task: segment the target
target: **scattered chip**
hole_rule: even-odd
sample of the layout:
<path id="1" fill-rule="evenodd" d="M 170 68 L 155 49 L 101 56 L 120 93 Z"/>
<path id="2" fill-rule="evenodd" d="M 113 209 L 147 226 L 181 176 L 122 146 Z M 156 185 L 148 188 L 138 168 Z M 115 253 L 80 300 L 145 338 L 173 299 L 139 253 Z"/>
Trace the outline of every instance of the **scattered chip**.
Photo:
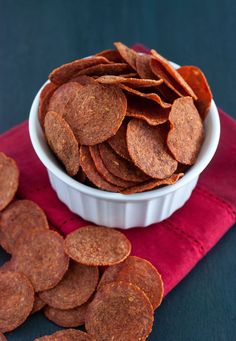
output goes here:
<path id="1" fill-rule="evenodd" d="M 92 66 L 82 70 L 77 74 L 80 75 L 97 76 L 110 75 L 119 75 L 123 73 L 127 73 L 132 71 L 132 70 L 128 64 L 124 63 L 111 63 L 109 64 L 101 64 Z"/>
<path id="2" fill-rule="evenodd" d="M 68 270 L 61 281 L 57 285 L 51 289 L 39 293 L 40 298 L 46 303 L 50 306 L 55 308 L 62 309 L 69 309 L 74 308 L 83 304 L 88 301 L 91 296 L 95 290 L 98 282 L 99 275 L 97 267 L 93 266 L 93 267 L 81 264 L 75 262 L 71 262 Z"/>
<path id="3" fill-rule="evenodd" d="M 18 187 L 19 179 L 19 170 L 14 160 L 11 158 L 5 155 L 4 153 L 0 152 L 0 211 L 4 209 L 11 201 L 13 199 Z"/>
<path id="4" fill-rule="evenodd" d="M 104 143 L 99 145 L 99 149 L 102 160 L 105 166 L 108 170 L 109 172 L 118 177 L 119 177 L 124 180 L 134 182 L 142 182 L 148 179 L 148 176 L 130 162 L 121 157 L 117 154 L 114 151 L 107 143 Z"/>
<path id="5" fill-rule="evenodd" d="M 19 200 L 10 204 L 2 213 L 0 217 L 0 244 L 8 253 L 12 253 L 16 245 L 16 241 L 22 238 L 26 232 L 33 231 L 48 229 L 49 228 L 47 219 L 45 214 L 41 208 L 35 203 L 29 200 Z"/>
<path id="6" fill-rule="evenodd" d="M 79 330 L 71 329 L 67 329 L 65 330 L 61 330 L 54 333 L 50 335 L 44 336 L 34 339 L 34 341 L 96 341 L 96 339 L 90 335 L 86 333 Z"/>
<path id="7" fill-rule="evenodd" d="M 79 146 L 77 141 L 68 123 L 64 120 L 62 116 L 56 112 L 50 110 L 45 117 L 45 134 L 49 145 L 54 152 L 57 156 L 60 161 L 62 162 L 66 169 L 68 174 L 72 176 L 78 173 L 79 167 Z"/>
<path id="8" fill-rule="evenodd" d="M 45 116 L 48 110 L 48 107 L 50 99 L 52 95 L 57 88 L 57 85 L 54 84 L 50 82 L 45 85 L 40 94 L 38 112 L 38 116 L 41 126 L 44 127 L 44 122 Z"/>
<path id="9" fill-rule="evenodd" d="M 31 313 L 32 314 L 33 314 L 39 311 L 43 308 L 44 308 L 46 304 L 38 295 L 39 294 L 35 294 L 33 307 Z"/>
<path id="10" fill-rule="evenodd" d="M 108 49 L 103 51 L 102 51 L 96 54 L 96 56 L 102 56 L 106 58 L 107 59 L 112 62 L 119 63 L 123 62 L 123 60 L 121 56 L 117 50 Z"/>
<path id="11" fill-rule="evenodd" d="M 120 281 L 129 282 L 139 287 L 147 296 L 152 304 L 153 308 L 156 309 L 160 304 L 162 300 L 164 292 L 163 283 L 161 276 L 156 269 L 151 263 L 144 259 L 137 257 L 133 256 L 129 256 L 124 262 L 114 265 L 108 268 L 103 274 L 99 284 L 99 289 L 104 285 L 110 283 Z"/>
<path id="12" fill-rule="evenodd" d="M 133 50 L 127 47 L 127 46 L 120 42 L 113 43 L 117 49 L 119 53 L 126 63 L 128 63 L 135 71 L 136 69 L 136 59 L 137 53 Z"/>
<path id="13" fill-rule="evenodd" d="M 144 341 L 151 332 L 153 323 L 153 309 L 151 304 L 145 293 L 136 286 L 130 283 L 122 282 L 115 282 L 103 286 L 97 293 L 94 299 L 89 305 L 85 319 L 85 326 L 88 333 L 100 340 L 111 340 L 120 341 L 124 340 L 129 341 L 137 340 Z"/>
<path id="14" fill-rule="evenodd" d="M 83 170 L 86 175 L 91 182 L 100 189 L 112 192 L 120 192 L 122 189 L 122 187 L 119 187 L 106 181 L 104 177 L 99 174 L 94 163 L 89 150 L 89 147 L 85 146 L 81 146 L 80 151 L 80 163 Z"/>
<path id="15" fill-rule="evenodd" d="M 65 242 L 65 251 L 69 257 L 80 263 L 87 265 L 96 266 L 105 266 L 120 263 L 129 256 L 131 249 L 131 245 L 128 239 L 120 232 L 114 229 L 98 226 L 85 226 L 71 233 L 66 237 Z"/>
<path id="16" fill-rule="evenodd" d="M 130 154 L 129 156 L 126 139 L 127 125 L 127 120 L 123 120 L 122 124 L 116 134 L 109 139 L 107 141 L 112 148 L 117 154 L 126 159 L 129 161 L 131 161 Z M 128 107 L 127 110 L 128 112 Z"/>
<path id="17" fill-rule="evenodd" d="M 206 78 L 202 71 L 197 67 L 195 66 L 183 66 L 176 70 L 178 71 L 178 72 L 193 90 L 196 95 L 198 99 L 196 100 L 195 104 L 203 120 L 204 120 L 209 110 L 211 103 L 212 98 L 212 94 Z"/>
<path id="18" fill-rule="evenodd" d="M 95 56 L 93 57 L 92 57 L 76 60 L 67 64 L 65 64 L 55 69 L 50 73 L 49 78 L 53 83 L 60 85 L 68 81 L 74 76 L 78 74 L 81 70 L 98 64 L 106 64 L 110 62 L 105 58 L 101 56 Z"/>
<path id="19" fill-rule="evenodd" d="M 136 60 L 136 64 L 137 72 L 141 78 L 146 79 L 155 79 L 157 78 L 154 73 L 153 73 L 150 65 L 151 57 L 150 55 L 146 54 L 137 54 Z"/>
<path id="20" fill-rule="evenodd" d="M 165 125 L 152 126 L 148 125 L 145 121 L 136 119 L 134 119 L 129 122 L 127 130 L 127 140 L 128 150 L 131 157 L 135 165 L 139 167 L 142 171 L 148 175 L 153 178 L 162 179 L 169 177 L 174 173 L 177 168 L 177 162 L 170 154 L 166 145 L 166 139 L 168 130 Z"/>
<path id="21" fill-rule="evenodd" d="M 183 97 L 178 99 L 173 103 L 171 111 L 169 117 L 171 128 L 168 134 L 167 139 L 167 144 L 169 149 L 174 156 L 177 161 L 181 163 L 186 165 L 190 165 L 194 164 L 196 160 L 204 139 L 204 129 L 202 121 L 198 112 L 195 106 L 191 97 Z"/>
<path id="22" fill-rule="evenodd" d="M 49 289 L 57 285 L 64 275 L 68 268 L 69 260 L 64 251 L 64 239 L 57 233 L 50 230 L 44 230 L 27 234 L 27 238 L 24 239 L 24 243 L 19 243 L 13 251 L 13 255 L 12 260 L 15 270 L 24 273 L 30 280 L 36 292 Z"/>
<path id="23" fill-rule="evenodd" d="M 121 191 L 121 193 L 126 194 L 131 194 L 138 193 L 146 191 L 157 188 L 161 186 L 167 185 L 171 185 L 177 182 L 184 174 L 185 173 L 178 173 L 174 174 L 167 178 L 160 180 L 152 179 L 140 184 L 138 184 L 132 187 L 130 187 Z"/>
<path id="24" fill-rule="evenodd" d="M 32 286 L 30 282 L 23 274 L 16 272 L 7 272 L 0 272 L 0 332 L 5 333 L 13 330 L 23 323 L 29 315 L 32 309 L 34 300 L 34 291 Z"/>
<path id="25" fill-rule="evenodd" d="M 158 86 L 163 83 L 163 80 L 143 79 L 128 77 L 130 78 L 119 76 L 109 75 L 105 75 L 96 79 L 97 82 L 104 84 L 124 84 L 130 86 L 131 88 L 150 87 L 154 86 Z"/>

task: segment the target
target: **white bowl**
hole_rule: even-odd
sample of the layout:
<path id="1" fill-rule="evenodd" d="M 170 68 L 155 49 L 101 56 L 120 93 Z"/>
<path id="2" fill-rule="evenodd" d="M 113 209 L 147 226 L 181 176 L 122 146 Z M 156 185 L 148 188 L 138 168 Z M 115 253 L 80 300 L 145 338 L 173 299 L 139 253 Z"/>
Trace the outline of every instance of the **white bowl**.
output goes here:
<path id="1" fill-rule="evenodd" d="M 31 141 L 35 151 L 39 158 L 46 168 L 48 172 L 50 182 L 58 197 L 70 210 L 85 219 L 99 225 L 103 225 L 109 227 L 118 227 L 124 229 L 135 227 L 145 227 L 151 224 L 162 221 L 167 218 L 178 209 L 183 206 L 190 196 L 197 183 L 200 173 L 204 170 L 211 160 L 217 148 L 220 135 L 220 124 L 218 111 L 214 101 L 212 101 L 208 115 L 204 123 L 206 136 L 196 162 L 178 182 L 172 185 L 142 193 L 126 195 L 104 191 L 87 186 L 75 180 L 68 175 L 61 166 L 49 148 L 46 141 L 38 119 L 38 112 L 39 96 L 44 84 L 37 94 L 34 100 L 30 111 L 29 122 L 29 129 Z M 179 65 L 173 63 L 176 68 Z"/>

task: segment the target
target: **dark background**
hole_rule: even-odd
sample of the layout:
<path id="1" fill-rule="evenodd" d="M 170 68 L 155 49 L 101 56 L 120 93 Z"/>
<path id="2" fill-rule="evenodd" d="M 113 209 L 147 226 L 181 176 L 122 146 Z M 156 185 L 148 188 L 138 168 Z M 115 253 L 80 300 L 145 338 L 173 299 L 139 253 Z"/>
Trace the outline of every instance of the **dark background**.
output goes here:
<path id="1" fill-rule="evenodd" d="M 235 60 L 236 50 L 235 34 L 236 30 L 236 1 L 190 1 L 121 0 L 117 1 L 76 0 L 54 1 L 0 0 L 0 132 L 7 130 L 27 118 L 32 101 L 39 88 L 46 79 L 48 74 L 54 67 L 77 58 L 86 56 L 103 49 L 111 48 L 113 41 L 121 41 L 129 45 L 139 42 L 156 49 L 170 59 L 180 64 L 195 64 L 202 68 L 210 83 L 217 105 L 235 117 L 236 66 Z M 170 293 L 156 313 L 155 325 L 149 341 L 232 341 L 236 340 L 236 231 L 234 227 L 171 294 Z M 45 319 L 40 312 L 33 316 L 20 328 L 8 335 L 9 340 L 31 340 L 37 336 L 55 331 L 57 327 Z M 6 254 L 0 253 L 0 262 L 6 259 Z"/>

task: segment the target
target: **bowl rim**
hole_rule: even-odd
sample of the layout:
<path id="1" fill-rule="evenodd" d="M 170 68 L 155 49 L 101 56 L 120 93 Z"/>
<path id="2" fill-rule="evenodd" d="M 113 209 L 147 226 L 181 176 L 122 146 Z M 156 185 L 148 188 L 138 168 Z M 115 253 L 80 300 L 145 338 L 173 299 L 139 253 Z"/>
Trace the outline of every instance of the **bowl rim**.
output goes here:
<path id="1" fill-rule="evenodd" d="M 102 199 L 106 199 L 111 201 L 124 202 L 130 201 L 139 202 L 163 196 L 173 192 L 184 186 L 199 176 L 209 163 L 215 154 L 219 142 L 220 134 L 220 122 L 218 110 L 213 99 L 212 99 L 211 104 L 207 118 L 211 117 L 211 132 L 212 130 L 211 143 L 206 148 L 205 154 L 200 161 L 191 166 L 191 167 L 183 177 L 174 184 L 144 192 L 126 195 L 119 193 L 105 191 L 85 185 L 76 180 L 71 177 L 50 158 L 44 151 L 40 143 L 40 137 L 38 133 L 38 129 L 43 135 L 41 126 L 38 119 L 38 106 L 40 93 L 44 86 L 50 81 L 46 81 L 41 87 L 34 98 L 30 111 L 29 120 L 29 133 L 32 145 L 38 157 L 49 172 L 54 174 L 58 178 L 72 188 L 90 196 Z M 180 66 L 173 62 L 170 63 L 176 68 Z"/>

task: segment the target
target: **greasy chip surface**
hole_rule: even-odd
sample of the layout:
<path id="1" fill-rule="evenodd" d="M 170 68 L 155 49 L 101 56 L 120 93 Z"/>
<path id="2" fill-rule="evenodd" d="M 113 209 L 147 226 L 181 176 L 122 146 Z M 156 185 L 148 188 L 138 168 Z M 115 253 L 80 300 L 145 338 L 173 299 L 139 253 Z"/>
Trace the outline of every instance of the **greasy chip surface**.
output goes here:
<path id="1" fill-rule="evenodd" d="M 71 127 L 76 137 L 81 144 L 89 145 L 93 145 L 104 141 L 115 134 L 119 128 L 124 118 L 127 107 L 127 101 L 125 96 L 121 89 L 115 85 L 104 85 L 96 83 L 98 84 L 90 84 L 83 86 L 81 86 L 77 93 L 76 97 L 71 105 L 71 109 L 64 116 L 65 119 Z"/>
<path id="2" fill-rule="evenodd" d="M 119 53 L 126 63 L 128 63 L 135 71 L 136 69 L 136 59 L 137 53 L 133 50 L 127 47 L 127 46 L 120 42 L 115 42 L 114 44 L 117 49 Z"/>
<path id="3" fill-rule="evenodd" d="M 137 72 L 141 78 L 148 79 L 156 79 L 156 77 L 152 71 L 150 64 L 151 59 L 150 55 L 144 54 L 137 54 L 136 59 L 136 64 Z"/>
<path id="4" fill-rule="evenodd" d="M 35 231 L 49 228 L 46 216 L 42 209 L 35 203 L 29 200 L 19 200 L 10 204 L 2 213 L 0 217 L 0 244 L 8 253 L 12 253 L 15 247 L 17 241 L 27 232 Z"/>
<path id="5" fill-rule="evenodd" d="M 146 191 L 165 185 L 170 185 L 175 183 L 185 174 L 181 173 L 177 173 L 179 174 L 174 174 L 169 177 L 162 180 L 157 180 L 155 179 L 149 180 L 145 182 L 128 188 L 121 191 L 122 194 L 131 194 L 138 193 Z"/>
<path id="6" fill-rule="evenodd" d="M 159 306 L 162 300 L 164 291 L 162 278 L 155 267 L 151 263 L 144 259 L 137 257 L 133 256 L 129 256 L 125 261 L 119 264 L 114 265 L 108 268 L 103 274 L 99 284 L 99 289 L 104 285 L 112 282 L 119 281 L 129 282 L 139 287 L 147 296 L 155 309 Z"/>
<path id="7" fill-rule="evenodd" d="M 80 263 L 88 265 L 97 266 L 105 266 L 119 263 L 128 257 L 130 253 L 131 249 L 131 245 L 128 239 L 120 232 L 116 230 L 109 228 L 98 226 L 85 226 L 71 233 L 66 237 L 65 242 L 65 251 L 69 257 Z"/>
<path id="8" fill-rule="evenodd" d="M 39 293 L 40 298 L 46 303 L 50 306 L 55 308 L 62 309 L 70 309 L 79 306 L 88 301 L 90 297 L 95 290 L 98 282 L 99 273 L 98 272 L 98 268 L 79 264 L 75 262 L 71 262 L 68 270 L 61 281 L 53 288 Z"/>
<path id="9" fill-rule="evenodd" d="M 30 282 L 23 274 L 15 272 L 7 272 L 0 272 L 0 332 L 5 333 L 13 330 L 23 323 L 29 315 L 32 309 L 34 300 L 34 291 L 32 286 Z"/>
<path id="10" fill-rule="evenodd" d="M 64 310 L 53 308 L 49 306 L 45 306 L 44 313 L 47 318 L 56 324 L 63 327 L 76 327 L 81 326 L 85 324 L 85 315 L 87 311 L 88 304 L 87 302 L 82 305 L 72 309 Z"/>
<path id="11" fill-rule="evenodd" d="M 167 130 L 165 126 L 161 125 L 155 126 L 151 126 L 142 120 L 134 119 L 129 122 L 127 130 L 127 142 L 129 153 L 135 165 L 139 167 L 142 171 L 148 175 L 153 178 L 162 179 L 166 178 L 170 176 L 174 173 L 177 168 L 177 162 L 170 154 L 167 148 L 166 143 Z"/>
<path id="12" fill-rule="evenodd" d="M 119 63 L 123 62 L 123 60 L 121 56 L 117 50 L 108 49 L 103 51 L 102 51 L 96 54 L 96 56 L 102 56 L 109 60 L 110 61 L 114 62 Z"/>
<path id="13" fill-rule="evenodd" d="M 122 124 L 116 134 L 109 139 L 107 141 L 112 148 L 117 154 L 126 159 L 129 161 L 131 161 L 128 151 L 126 139 L 127 123 L 128 123 L 125 119 L 122 123 Z M 127 112 L 129 107 L 128 105 Z"/>
<path id="14" fill-rule="evenodd" d="M 56 85 L 52 83 L 49 83 L 45 85 L 40 94 L 38 112 L 38 116 L 41 126 L 44 127 L 44 119 L 46 114 L 48 110 L 49 101 L 52 95 L 57 88 L 57 86 Z"/>
<path id="15" fill-rule="evenodd" d="M 105 166 L 108 170 L 109 172 L 118 177 L 126 181 L 136 182 L 140 182 L 144 181 L 148 179 L 147 175 L 145 174 L 136 167 L 130 162 L 121 157 L 117 154 L 114 151 L 107 143 L 104 143 L 99 145 L 99 149 L 102 160 Z"/>
<path id="16" fill-rule="evenodd" d="M 109 64 L 103 64 L 95 65 L 85 69 L 81 70 L 78 74 L 79 75 L 97 76 L 110 75 L 118 75 L 132 71 L 128 64 L 124 63 L 111 63 Z"/>
<path id="17" fill-rule="evenodd" d="M 190 165 L 194 164 L 196 160 L 203 142 L 204 138 L 204 129 L 202 121 L 196 108 L 191 97 L 184 97 L 178 99 L 174 101 L 169 117 L 171 128 L 168 134 L 167 139 L 167 144 L 169 149 L 174 156 L 177 161 L 183 164 Z"/>
<path id="18" fill-rule="evenodd" d="M 199 68 L 195 66 L 183 66 L 176 70 L 178 71 L 178 72 L 189 85 L 193 90 L 197 97 L 198 98 L 195 104 L 199 112 L 202 119 L 205 119 L 210 107 L 212 98 L 212 94 L 206 78 L 202 71 Z"/>
<path id="19" fill-rule="evenodd" d="M 146 340 L 152 329 L 153 321 L 153 309 L 149 300 L 142 290 L 130 283 L 122 282 L 115 282 L 103 286 L 97 293 L 93 301 L 89 304 L 85 320 L 85 326 L 90 335 L 94 335 L 98 340 L 111 341 L 109 340 L 121 341 L 125 340 L 130 341 L 138 340 L 142 341 Z"/>
<path id="20" fill-rule="evenodd" d="M 36 292 L 49 289 L 57 285 L 64 275 L 68 268 L 69 259 L 68 258 L 64 251 L 64 239 L 57 233 L 49 230 L 28 233 L 26 238 L 24 239 L 24 243 L 19 243 L 13 251 L 13 256 L 12 260 L 15 270 L 24 273 L 30 280 Z"/>
<path id="21" fill-rule="evenodd" d="M 35 294 L 33 307 L 31 313 L 32 314 L 33 314 L 41 310 L 46 304 L 45 302 L 41 300 L 41 298 L 37 295 L 39 294 Z"/>
<path id="22" fill-rule="evenodd" d="M 59 159 L 64 165 L 66 169 L 68 174 L 72 176 L 78 173 L 79 167 L 79 146 L 77 141 L 68 123 L 64 120 L 62 116 L 56 112 L 50 111 L 46 114 L 44 123 L 45 125 L 45 134 L 49 145 L 51 149 L 52 149 Z"/>
<path id="23" fill-rule="evenodd" d="M 96 341 L 96 339 L 90 335 L 79 330 L 72 329 L 69 329 L 65 330 L 61 330 L 50 335 L 39 337 L 41 338 L 37 338 L 33 341 Z"/>
<path id="24" fill-rule="evenodd" d="M 129 78 L 124 77 L 120 76 L 107 75 L 103 76 L 102 76 L 96 79 L 97 82 L 105 84 L 118 84 L 120 83 L 125 84 L 133 88 L 145 87 L 158 86 L 163 83 L 163 80 L 142 79 L 129 77 Z"/>
<path id="25" fill-rule="evenodd" d="M 15 162 L 12 158 L 6 156 L 4 153 L 0 152 L 0 211 L 4 209 L 11 201 L 13 198 L 17 190 L 19 182 L 19 170 Z"/>
<path id="26" fill-rule="evenodd" d="M 124 187 L 119 187 L 109 182 L 102 176 L 101 176 L 96 167 L 90 153 L 89 148 L 88 146 L 81 146 L 80 151 L 80 163 L 83 170 L 87 177 L 94 185 L 103 190 L 114 192 L 118 192 Z"/>
<path id="27" fill-rule="evenodd" d="M 110 62 L 105 58 L 101 56 L 95 56 L 93 57 L 92 57 L 76 60 L 72 62 L 63 65 L 55 69 L 50 73 L 49 78 L 53 83 L 60 85 L 70 80 L 73 76 L 77 75 L 80 70 L 99 64 L 105 64 Z"/>
<path id="28" fill-rule="evenodd" d="M 97 170 L 103 178 L 110 183 L 123 188 L 126 188 L 134 185 L 134 182 L 127 181 L 123 180 L 120 178 L 115 176 L 107 170 L 101 158 L 98 145 L 94 145 L 89 147 L 90 153 L 93 160 L 96 168 Z"/>

